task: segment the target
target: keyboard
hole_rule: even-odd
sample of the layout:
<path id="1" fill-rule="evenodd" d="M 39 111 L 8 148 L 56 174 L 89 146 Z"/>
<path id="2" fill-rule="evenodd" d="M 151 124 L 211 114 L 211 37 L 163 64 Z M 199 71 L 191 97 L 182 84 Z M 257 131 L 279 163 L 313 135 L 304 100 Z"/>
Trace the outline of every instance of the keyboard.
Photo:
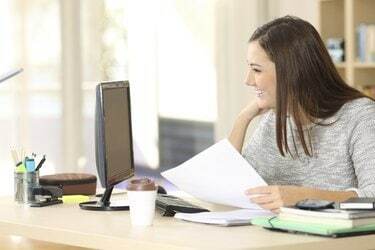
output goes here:
<path id="1" fill-rule="evenodd" d="M 187 213 L 209 212 L 209 210 L 203 208 L 192 204 L 178 197 L 164 194 L 158 194 L 156 200 L 156 208 L 160 210 L 162 214 L 162 216 L 170 216 L 170 217 L 174 216 L 176 212 Z"/>

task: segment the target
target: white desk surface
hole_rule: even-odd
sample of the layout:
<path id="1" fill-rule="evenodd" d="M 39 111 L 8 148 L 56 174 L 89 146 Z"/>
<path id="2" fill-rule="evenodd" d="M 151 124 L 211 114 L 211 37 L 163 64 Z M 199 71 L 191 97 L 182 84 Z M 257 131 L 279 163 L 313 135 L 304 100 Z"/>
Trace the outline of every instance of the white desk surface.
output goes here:
<path id="1" fill-rule="evenodd" d="M 34 239 L 77 246 L 104 249 L 236 249 L 311 249 L 315 250 L 330 249 L 375 249 L 375 235 L 353 237 L 334 239 L 314 236 L 298 235 L 269 231 L 256 226 L 228 227 L 223 227 L 185 222 L 169 217 L 161 217 L 157 211 L 153 226 L 143 228 L 130 226 L 129 211 L 102 212 L 80 210 L 78 205 L 71 205 L 63 204 L 39 208 L 33 208 L 15 203 L 11 197 L 0 197 L 0 234 L 12 234 Z M 223 207 L 208 207 L 204 204 L 208 209 L 223 210 Z"/>

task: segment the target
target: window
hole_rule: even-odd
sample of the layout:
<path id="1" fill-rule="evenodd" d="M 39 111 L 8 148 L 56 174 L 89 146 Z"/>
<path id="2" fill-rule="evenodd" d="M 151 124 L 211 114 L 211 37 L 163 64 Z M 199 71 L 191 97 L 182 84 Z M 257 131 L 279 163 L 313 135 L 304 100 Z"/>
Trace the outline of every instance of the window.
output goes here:
<path id="1" fill-rule="evenodd" d="M 61 161 L 61 121 L 62 101 L 60 95 L 60 34 L 59 1 L 51 0 L 9 1 L 1 1 L 0 12 L 0 31 L 8 39 L 4 39 L 0 47 L 0 70 L 4 72 L 18 66 L 24 67 L 25 71 L 14 79 L 4 83 L 0 87 L 1 104 L 0 113 L 0 128 L 3 133 L 0 148 L 0 165 L 9 167 L 1 168 L 1 193 L 10 193 L 12 189 L 13 163 L 10 154 L 11 146 L 19 147 L 23 145 L 29 152 L 46 153 L 48 158 L 48 169 L 54 171 Z"/>
<path id="2" fill-rule="evenodd" d="M 121 1 L 110 0 L 104 1 L 97 1 L 94 3 L 90 0 L 83 0 L 81 7 L 81 22 L 83 73 L 82 89 L 83 93 L 83 120 L 84 156 L 79 160 L 82 167 L 91 172 L 96 173 L 95 163 L 94 140 L 94 131 L 95 87 L 100 81 L 108 81 L 128 79 L 127 44 L 127 37 L 125 13 L 125 4 Z"/>
<path id="3" fill-rule="evenodd" d="M 124 4 L 120 1 L 106 0 L 94 1 L 84 0 L 80 1 L 34 0 L 23 1 L 5 0 L 0 2 L 0 30 L 5 38 L 0 45 L 0 74 L 20 65 L 25 69 L 22 74 L 0 86 L 0 128 L 3 132 L 0 147 L 0 165 L 9 167 L 0 168 L 1 195 L 12 193 L 13 174 L 14 166 L 10 153 L 10 147 L 25 147 L 28 153 L 47 154 L 47 160 L 41 174 L 69 171 L 82 171 L 96 173 L 94 153 L 94 103 L 95 99 L 94 88 L 100 80 L 115 80 L 127 78 L 127 67 L 126 32 L 124 18 Z M 69 72 L 67 61 L 76 59 L 79 64 L 78 71 Z M 73 159 L 68 160 L 70 147 L 79 149 L 83 147 Z M 69 48 L 77 46 L 82 51 L 82 55 L 72 55 Z M 70 103 L 78 103 L 83 109 L 69 109 Z M 75 20 L 74 27 L 80 26 L 81 32 L 77 28 L 70 29 L 68 20 Z M 78 80 L 81 84 L 75 86 L 71 79 Z M 78 118 L 84 122 L 78 123 L 70 118 Z M 63 142 L 69 137 L 68 144 Z"/>
<path id="4" fill-rule="evenodd" d="M 94 151 L 94 126 L 95 86 L 101 81 L 129 79 L 132 93 L 133 129 L 135 148 L 135 160 L 138 165 L 154 168 L 158 168 L 158 150 L 159 142 L 164 142 L 168 145 L 168 126 L 172 124 L 176 128 L 191 129 L 194 137 L 201 136 L 200 131 L 204 131 L 208 141 L 213 140 L 213 124 L 216 119 L 216 75 L 214 63 L 214 3 L 210 1 L 149 1 L 146 8 L 143 1 L 91 0 L 64 1 L 54 0 L 2 0 L 0 4 L 0 31 L 4 38 L 0 46 L 0 73 L 21 65 L 25 70 L 20 76 L 0 85 L 0 131 L 4 131 L 1 136 L 0 153 L 0 166 L 10 166 L 0 168 L 0 192 L 11 193 L 12 189 L 13 164 L 10 153 L 10 146 L 24 146 L 30 153 L 47 154 L 47 161 L 40 174 L 47 174 L 56 172 L 79 171 L 96 173 Z M 196 149 L 197 140 L 193 140 L 189 145 Z M 207 144 L 198 139 L 200 147 Z M 167 138 L 158 138 L 158 132 Z"/>

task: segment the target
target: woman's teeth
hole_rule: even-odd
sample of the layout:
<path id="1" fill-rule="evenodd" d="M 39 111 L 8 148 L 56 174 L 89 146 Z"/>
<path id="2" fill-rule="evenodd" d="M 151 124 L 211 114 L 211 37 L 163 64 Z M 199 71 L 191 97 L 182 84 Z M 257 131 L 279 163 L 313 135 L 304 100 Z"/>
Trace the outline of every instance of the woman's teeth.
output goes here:
<path id="1" fill-rule="evenodd" d="M 257 89 L 255 91 L 257 97 L 261 97 L 264 93 L 264 91 Z"/>

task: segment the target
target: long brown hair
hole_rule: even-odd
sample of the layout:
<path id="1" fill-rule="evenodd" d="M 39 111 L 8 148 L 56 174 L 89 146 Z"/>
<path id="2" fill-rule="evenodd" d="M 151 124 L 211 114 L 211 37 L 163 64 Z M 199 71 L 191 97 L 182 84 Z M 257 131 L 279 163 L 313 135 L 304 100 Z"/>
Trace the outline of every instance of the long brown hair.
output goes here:
<path id="1" fill-rule="evenodd" d="M 249 42 L 257 41 L 267 54 L 271 61 L 275 62 L 276 74 L 276 137 L 278 149 L 283 157 L 286 151 L 293 157 L 288 145 L 287 138 L 287 115 L 291 116 L 296 126 L 298 137 L 302 145 L 305 154 L 311 157 L 313 155 L 310 134 L 303 131 L 303 121 L 306 119 L 312 123 L 323 125 L 318 120 L 328 118 L 332 116 L 347 102 L 362 97 L 366 97 L 361 92 L 347 85 L 338 73 L 327 51 L 323 42 L 315 28 L 309 23 L 299 18 L 290 16 L 285 16 L 274 20 L 265 24 L 257 29 L 250 38 Z M 292 132 L 293 143 L 296 145 L 293 134 Z M 295 145 L 296 152 L 298 157 L 298 151 Z M 309 143 L 309 148 L 307 145 L 307 140 Z"/>

